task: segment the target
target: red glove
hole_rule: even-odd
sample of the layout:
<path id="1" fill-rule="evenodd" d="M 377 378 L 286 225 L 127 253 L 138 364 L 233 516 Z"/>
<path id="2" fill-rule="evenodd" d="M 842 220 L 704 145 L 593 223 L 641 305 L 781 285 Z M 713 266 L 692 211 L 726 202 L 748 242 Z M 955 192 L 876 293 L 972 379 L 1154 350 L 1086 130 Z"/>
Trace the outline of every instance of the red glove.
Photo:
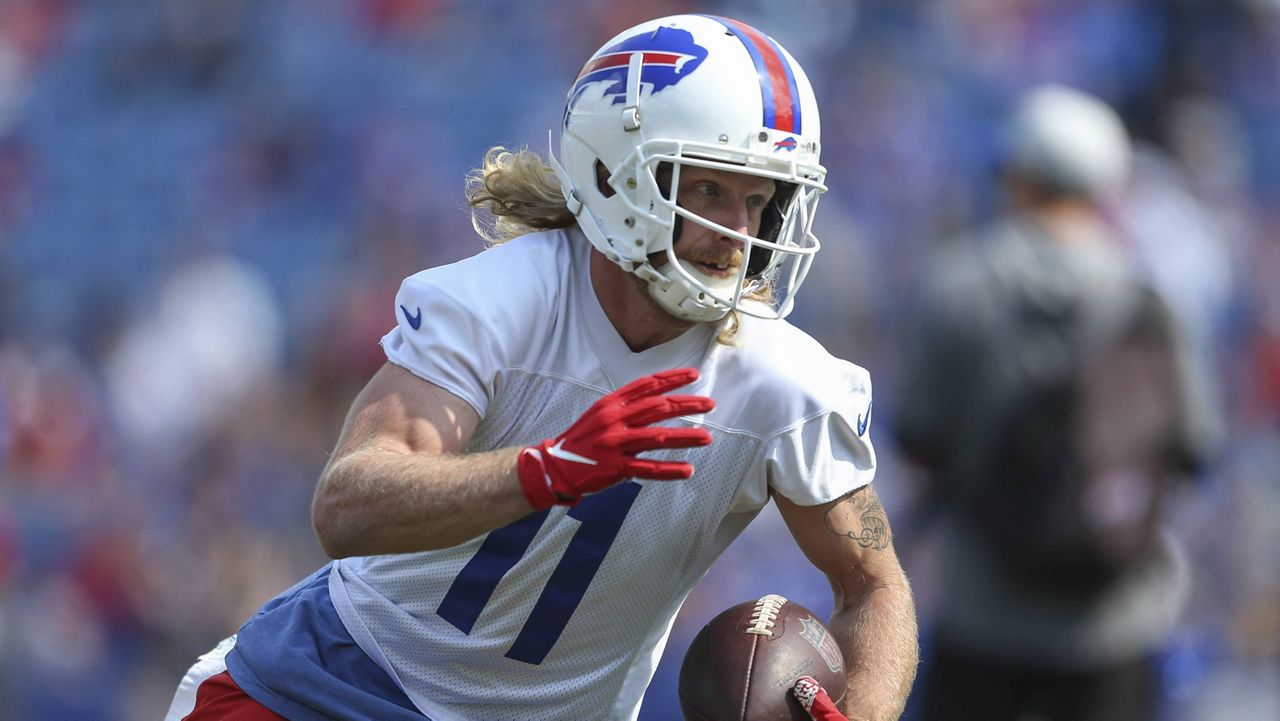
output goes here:
<path id="1" fill-rule="evenodd" d="M 695 381 L 699 377 L 696 369 L 684 368 L 665 371 L 638 379 L 600 399 L 560 436 L 523 449 L 517 461 L 517 472 L 524 493 L 533 507 L 540 510 L 556 505 L 576 505 L 584 494 L 597 492 L 628 478 L 663 480 L 688 479 L 694 469 L 688 462 L 658 461 L 637 458 L 635 454 L 652 450 L 710 445 L 711 437 L 705 428 L 648 427 L 653 423 L 689 414 L 707 413 L 714 408 L 714 400 L 703 396 L 662 394 Z"/>
<path id="2" fill-rule="evenodd" d="M 814 721 L 849 721 L 846 717 L 839 711 L 825 689 L 812 677 L 803 676 L 797 680 L 792 689 L 794 695 L 804 709 Z"/>

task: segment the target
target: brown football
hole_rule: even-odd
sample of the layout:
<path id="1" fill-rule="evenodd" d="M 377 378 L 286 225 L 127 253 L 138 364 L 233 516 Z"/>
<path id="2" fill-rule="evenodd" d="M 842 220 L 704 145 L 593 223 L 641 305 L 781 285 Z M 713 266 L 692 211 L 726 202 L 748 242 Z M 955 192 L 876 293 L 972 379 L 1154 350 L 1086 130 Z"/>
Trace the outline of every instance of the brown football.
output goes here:
<path id="1" fill-rule="evenodd" d="M 719 614 L 698 633 L 685 655 L 679 677 L 679 696 L 684 717 L 690 721 L 808 721 L 808 716 L 789 691 L 796 680 L 805 675 L 815 678 L 837 702 L 844 696 L 845 674 L 839 648 L 823 622 L 809 610 L 778 595 L 771 594 L 735 606 Z"/>

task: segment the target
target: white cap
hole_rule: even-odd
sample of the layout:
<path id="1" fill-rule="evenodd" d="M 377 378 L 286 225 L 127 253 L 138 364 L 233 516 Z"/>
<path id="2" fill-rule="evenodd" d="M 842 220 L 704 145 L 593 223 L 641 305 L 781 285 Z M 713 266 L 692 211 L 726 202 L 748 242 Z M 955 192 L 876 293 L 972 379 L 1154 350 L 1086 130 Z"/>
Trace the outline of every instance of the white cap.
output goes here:
<path id="1" fill-rule="evenodd" d="M 1009 127 L 1009 165 L 1015 171 L 1058 192 L 1094 196 L 1118 189 L 1128 176 L 1131 152 L 1129 139 L 1119 115 L 1102 100 L 1078 90 L 1058 85 L 1046 85 L 1031 90 L 1020 100 Z"/>

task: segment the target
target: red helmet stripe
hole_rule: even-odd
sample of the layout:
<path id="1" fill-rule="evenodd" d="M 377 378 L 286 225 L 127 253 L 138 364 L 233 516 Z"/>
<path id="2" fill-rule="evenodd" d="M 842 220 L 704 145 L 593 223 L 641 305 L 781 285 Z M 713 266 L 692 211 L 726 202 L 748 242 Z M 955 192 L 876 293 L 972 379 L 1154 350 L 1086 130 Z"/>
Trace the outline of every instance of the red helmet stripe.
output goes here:
<path id="1" fill-rule="evenodd" d="M 589 61 L 583 68 L 578 77 L 579 79 L 588 74 L 603 69 L 628 65 L 633 52 L 628 51 L 608 54 L 597 57 Z M 650 52 L 643 52 L 643 64 L 667 64 L 674 65 L 684 56 L 674 53 Z"/>
<path id="2" fill-rule="evenodd" d="M 798 98 L 798 91 L 794 73 L 788 61 L 774 41 L 754 27 L 733 19 L 715 16 L 710 16 L 726 26 L 743 44 L 756 66 L 759 77 L 764 107 L 764 126 L 796 134 L 801 132 L 801 113 Z"/>

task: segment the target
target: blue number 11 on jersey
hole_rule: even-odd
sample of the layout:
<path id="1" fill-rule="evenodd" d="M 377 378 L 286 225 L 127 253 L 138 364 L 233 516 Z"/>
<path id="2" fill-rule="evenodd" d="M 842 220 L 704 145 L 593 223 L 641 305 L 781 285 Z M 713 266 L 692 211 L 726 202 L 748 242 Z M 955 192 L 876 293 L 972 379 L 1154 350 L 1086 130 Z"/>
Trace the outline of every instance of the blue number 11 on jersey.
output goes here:
<path id="1" fill-rule="evenodd" d="M 642 486 L 629 480 L 600 493 L 584 497 L 567 515 L 581 522 L 550 577 L 506 657 L 531 664 L 541 663 L 565 629 L 617 535 Z M 458 574 L 437 610 L 438 615 L 468 635 L 502 578 L 521 560 L 550 511 L 540 511 L 491 532 L 471 559 Z"/>

